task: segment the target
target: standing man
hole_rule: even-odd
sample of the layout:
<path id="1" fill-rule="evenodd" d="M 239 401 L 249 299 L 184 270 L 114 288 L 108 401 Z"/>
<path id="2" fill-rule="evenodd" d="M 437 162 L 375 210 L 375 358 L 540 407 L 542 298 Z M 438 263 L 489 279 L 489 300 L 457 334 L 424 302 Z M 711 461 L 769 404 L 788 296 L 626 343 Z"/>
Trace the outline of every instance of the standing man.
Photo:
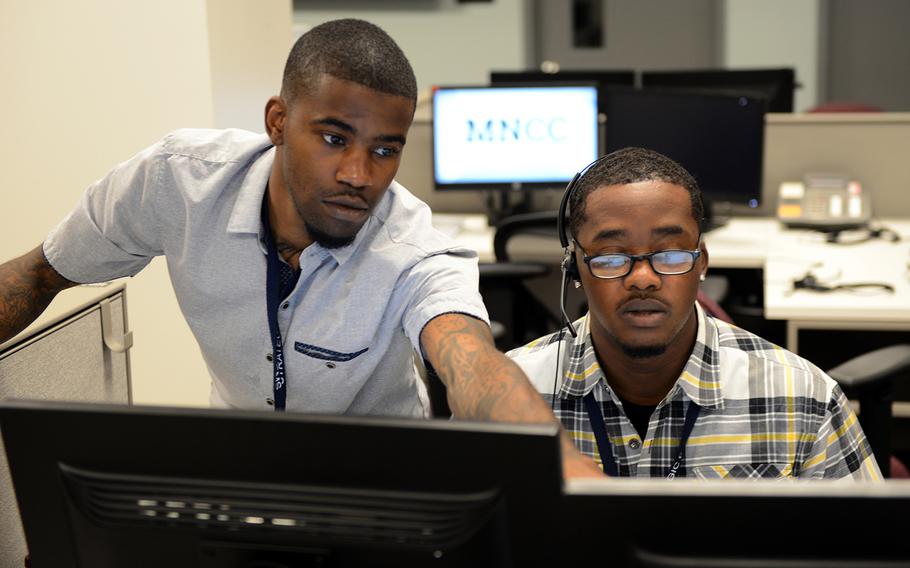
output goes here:
<path id="1" fill-rule="evenodd" d="M 599 461 L 608 475 L 637 477 L 758 478 L 850 478 L 874 481 L 882 477 L 856 417 L 837 383 L 809 362 L 744 330 L 707 316 L 696 302 L 698 287 L 708 268 L 708 252 L 701 238 L 702 200 L 696 181 L 680 165 L 657 152 L 631 147 L 604 157 L 587 168 L 568 188 L 562 204 L 569 204 L 568 239 L 559 225 L 566 250 L 566 278 L 581 283 L 590 311 L 567 329 L 537 340 L 509 353 L 553 406 L 558 417 L 581 451 Z"/>
<path id="2" fill-rule="evenodd" d="M 177 298 L 212 375 L 212 405 L 224 407 L 406 416 L 426 415 L 421 383 L 411 357 L 415 350 L 431 363 L 445 385 L 456 418 L 546 423 L 554 418 L 518 368 L 495 349 L 477 286 L 477 254 L 458 246 L 431 227 L 429 208 L 394 181 L 415 109 L 417 90 L 413 70 L 398 45 L 378 27 L 358 19 L 327 22 L 305 33 L 292 48 L 284 72 L 281 93 L 265 105 L 266 136 L 242 131 L 181 130 L 172 134 L 117 167 L 88 189 L 78 207 L 35 250 L 0 266 L 0 341 L 10 338 L 36 318 L 58 292 L 75 285 L 135 275 L 157 255 L 165 255 Z M 564 435 L 564 462 L 567 475 L 597 472 Z"/>

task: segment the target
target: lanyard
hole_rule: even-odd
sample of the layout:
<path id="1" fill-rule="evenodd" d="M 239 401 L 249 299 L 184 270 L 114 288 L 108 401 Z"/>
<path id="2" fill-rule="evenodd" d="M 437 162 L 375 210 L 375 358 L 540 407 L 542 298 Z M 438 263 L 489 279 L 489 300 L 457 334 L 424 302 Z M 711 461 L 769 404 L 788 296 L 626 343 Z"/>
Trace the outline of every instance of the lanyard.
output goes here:
<path id="1" fill-rule="evenodd" d="M 609 476 L 618 476 L 618 468 L 613 455 L 611 444 L 607 436 L 601 408 L 592 391 L 583 397 L 586 408 L 592 426 L 605 473 Z M 691 401 L 686 414 L 682 433 L 680 439 L 677 455 L 667 474 L 667 479 L 674 479 L 685 457 L 686 444 L 700 412 L 700 406 Z"/>
<path id="2" fill-rule="evenodd" d="M 286 391 L 286 371 L 281 333 L 278 323 L 278 311 L 281 300 L 281 265 L 278 256 L 277 248 L 272 235 L 267 209 L 267 198 L 263 200 L 262 215 L 262 221 L 266 238 L 267 252 L 267 311 L 273 355 L 273 390 L 274 406 L 276 411 L 285 411 Z"/>

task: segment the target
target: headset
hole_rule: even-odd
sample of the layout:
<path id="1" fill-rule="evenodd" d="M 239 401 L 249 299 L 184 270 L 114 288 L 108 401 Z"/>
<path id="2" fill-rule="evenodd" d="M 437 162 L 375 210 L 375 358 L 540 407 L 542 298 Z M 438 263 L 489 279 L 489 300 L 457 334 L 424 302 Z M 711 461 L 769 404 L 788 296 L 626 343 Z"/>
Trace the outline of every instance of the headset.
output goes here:
<path id="1" fill-rule="evenodd" d="M 560 302 L 563 321 L 573 338 L 577 338 L 577 333 L 572 322 L 566 312 L 566 291 L 570 281 L 576 281 L 576 287 L 580 286 L 580 274 L 578 265 L 573 249 L 570 245 L 569 239 L 567 235 L 566 216 L 569 201 L 573 192 L 587 172 L 593 167 L 610 156 L 609 154 L 596 159 L 574 175 L 565 190 L 560 203 L 557 220 L 557 226 L 558 238 L 565 254 L 561 263 L 562 279 L 560 290 Z"/>

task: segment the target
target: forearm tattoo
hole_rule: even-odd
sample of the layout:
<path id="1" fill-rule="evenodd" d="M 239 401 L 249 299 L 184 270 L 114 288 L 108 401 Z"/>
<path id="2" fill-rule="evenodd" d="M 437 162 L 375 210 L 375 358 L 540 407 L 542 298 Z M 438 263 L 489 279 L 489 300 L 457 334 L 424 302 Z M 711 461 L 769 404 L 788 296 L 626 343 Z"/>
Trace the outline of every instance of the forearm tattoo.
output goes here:
<path id="1" fill-rule="evenodd" d="M 0 265 L 0 342 L 7 340 L 26 327 L 40 315 L 59 291 L 74 285 L 56 272 L 45 259 L 41 246 L 24 255 Z"/>
<path id="2" fill-rule="evenodd" d="M 519 367 L 495 348 L 490 331 L 486 324 L 474 318 L 458 314 L 448 314 L 434 319 L 427 347 L 427 353 L 438 375 L 446 386 L 450 407 L 455 417 L 485 420 L 498 420 L 514 422 L 553 422 L 553 417 L 546 405 L 533 388 Z"/>

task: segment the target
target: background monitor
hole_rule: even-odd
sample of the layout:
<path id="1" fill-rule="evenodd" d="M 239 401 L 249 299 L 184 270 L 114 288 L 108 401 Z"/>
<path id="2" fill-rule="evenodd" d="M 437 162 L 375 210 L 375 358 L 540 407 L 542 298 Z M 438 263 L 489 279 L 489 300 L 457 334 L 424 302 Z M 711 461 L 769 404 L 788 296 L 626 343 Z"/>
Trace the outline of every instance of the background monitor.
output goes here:
<path id="1" fill-rule="evenodd" d="M 763 99 L 746 96 L 642 89 L 638 90 L 612 90 L 608 102 L 606 129 L 606 153 L 632 146 L 649 148 L 676 160 L 694 176 L 705 198 L 707 216 L 717 212 L 721 206 L 729 208 L 733 205 L 756 209 L 761 203 L 765 107 Z M 715 213 L 713 222 L 720 222 Z"/>
<path id="2" fill-rule="evenodd" d="M 598 156 L 599 146 L 597 98 L 597 88 L 592 85 L 557 85 L 535 86 L 524 85 L 508 87 L 438 87 L 433 94 L 433 170 L 436 189 L 505 189 L 562 188 L 571 180 L 575 173 Z"/>
<path id="3" fill-rule="evenodd" d="M 545 522 L 562 487 L 557 425 L 478 424 L 463 422 L 302 415 L 290 413 L 14 402 L 0 403 L 0 423 L 33 567 L 186 568 L 341 566 L 490 566 L 531 565 L 515 535 L 533 542 L 550 538 Z"/>
<path id="4" fill-rule="evenodd" d="M 773 69 L 715 70 L 642 71 L 642 88 L 677 88 L 691 90 L 713 91 L 742 93 L 765 97 L 767 101 L 767 112 L 789 113 L 793 111 L 794 91 L 797 87 L 794 68 L 777 68 Z"/>
<path id="5" fill-rule="evenodd" d="M 632 70 L 563 70 L 553 73 L 531 70 L 526 71 L 490 71 L 490 83 L 494 85 L 527 84 L 568 83 L 586 83 L 595 84 L 598 88 L 598 108 L 600 113 L 605 113 L 606 92 L 610 87 L 619 86 L 633 87 L 636 83 L 636 72 Z"/>

